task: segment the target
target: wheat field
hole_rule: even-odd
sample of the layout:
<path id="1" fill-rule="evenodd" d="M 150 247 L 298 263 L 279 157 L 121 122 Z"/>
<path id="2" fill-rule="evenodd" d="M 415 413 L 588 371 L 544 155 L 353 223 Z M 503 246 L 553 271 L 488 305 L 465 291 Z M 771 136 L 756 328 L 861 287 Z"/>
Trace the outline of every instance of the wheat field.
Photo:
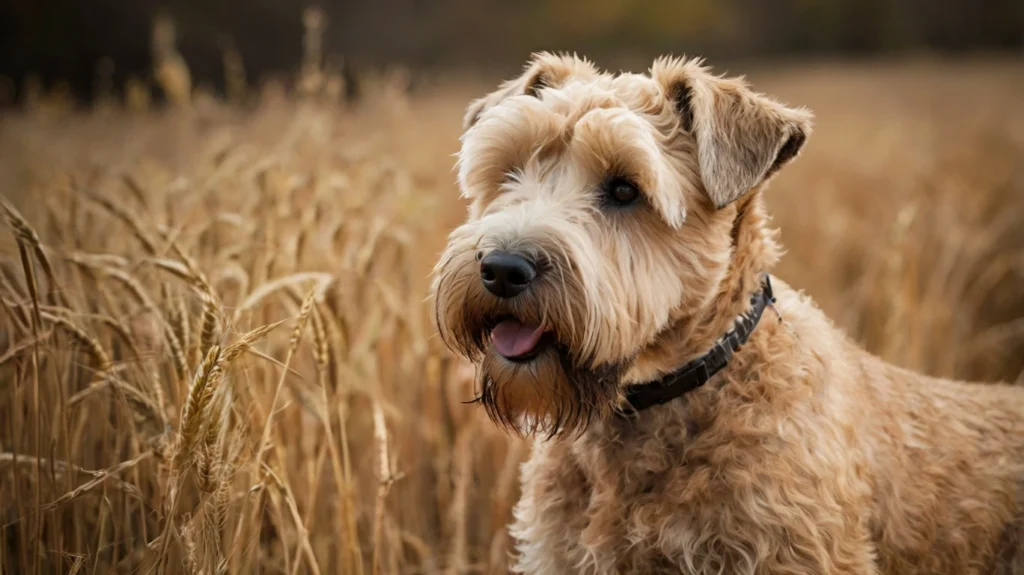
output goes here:
<path id="1" fill-rule="evenodd" d="M 499 432 L 473 404 L 472 368 L 454 359 L 435 338 L 427 297 L 428 275 L 448 232 L 464 216 L 452 170 L 464 105 L 493 83 L 442 77 L 410 96 L 393 74 L 370 81 L 363 103 L 350 105 L 304 96 L 281 84 L 263 86 L 244 107 L 198 93 L 187 106 L 156 107 L 138 99 L 74 109 L 55 96 L 0 116 L 0 185 L 4 225 L 0 242 L 0 561 L 1 573 L 503 573 L 510 545 L 504 528 L 518 494 L 517 469 L 530 444 Z M 808 293 L 858 342 L 890 361 L 935 375 L 1024 382 L 1024 107 L 1022 62 L 990 59 L 952 62 L 835 63 L 752 69 L 749 76 L 757 88 L 814 110 L 819 120 L 803 156 L 775 180 L 767 197 L 787 251 L 777 275 Z"/>

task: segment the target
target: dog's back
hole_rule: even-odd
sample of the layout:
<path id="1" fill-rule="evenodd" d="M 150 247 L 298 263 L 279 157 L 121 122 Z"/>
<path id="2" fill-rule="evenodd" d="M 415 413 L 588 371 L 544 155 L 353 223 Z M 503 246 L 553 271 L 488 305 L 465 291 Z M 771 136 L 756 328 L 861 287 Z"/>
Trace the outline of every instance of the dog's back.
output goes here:
<path id="1" fill-rule="evenodd" d="M 854 353 L 863 358 L 864 386 L 873 401 L 865 414 L 862 432 L 870 438 L 866 443 L 875 469 L 872 532 L 879 549 L 880 566 L 885 573 L 985 573 L 996 565 L 998 573 L 1024 573 L 1024 565 L 1007 571 L 1013 560 L 1020 562 L 1018 547 L 1024 479 L 1024 390 L 1001 384 L 970 383 L 931 378 L 889 365 L 857 349 Z"/>

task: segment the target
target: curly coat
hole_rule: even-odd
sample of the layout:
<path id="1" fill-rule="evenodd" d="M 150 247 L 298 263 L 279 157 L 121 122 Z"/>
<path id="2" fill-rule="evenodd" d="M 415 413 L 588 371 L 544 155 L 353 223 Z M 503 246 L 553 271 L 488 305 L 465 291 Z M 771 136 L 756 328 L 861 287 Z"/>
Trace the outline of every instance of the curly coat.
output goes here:
<path id="1" fill-rule="evenodd" d="M 931 378 L 886 364 L 849 341 L 808 298 L 776 279 L 777 302 L 725 369 L 701 388 L 664 405 L 631 415 L 621 407 L 625 386 L 655 380 L 706 351 L 744 309 L 760 280 L 779 260 L 780 250 L 761 197 L 768 179 L 797 155 L 811 131 L 811 115 L 752 92 L 743 81 L 715 77 L 697 61 L 668 58 L 656 61 L 649 75 L 603 73 L 578 57 L 540 54 L 517 79 L 469 106 L 460 160 L 460 188 L 472 204 L 466 223 L 454 231 L 437 267 L 434 286 L 439 331 L 452 348 L 479 364 L 481 392 L 494 419 L 523 433 L 543 432 L 522 472 L 523 492 L 511 531 L 518 544 L 514 570 L 525 573 L 765 573 L 936 574 L 1023 573 L 1021 485 L 1024 471 L 1024 391 L 1003 384 L 981 385 Z M 496 300 L 481 288 L 474 261 L 492 249 L 508 249 L 548 262 L 548 276 L 516 300 Z M 508 362 L 487 345 L 487 325 L 499 313 L 546 326 L 558 343 L 525 366 Z M 644 193 L 644 204 L 627 212 L 604 210 L 593 192 L 609 173 L 630 177 Z"/>

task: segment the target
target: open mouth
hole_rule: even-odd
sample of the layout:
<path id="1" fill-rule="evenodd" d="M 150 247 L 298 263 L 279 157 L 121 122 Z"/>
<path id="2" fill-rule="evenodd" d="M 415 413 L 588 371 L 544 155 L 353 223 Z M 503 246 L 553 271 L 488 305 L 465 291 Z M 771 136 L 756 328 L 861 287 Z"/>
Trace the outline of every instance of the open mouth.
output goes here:
<path id="1" fill-rule="evenodd" d="M 508 317 L 497 321 L 490 330 L 489 338 L 496 352 L 510 361 L 528 361 L 534 358 L 544 347 L 549 339 L 542 326 L 523 323 L 517 319 Z"/>

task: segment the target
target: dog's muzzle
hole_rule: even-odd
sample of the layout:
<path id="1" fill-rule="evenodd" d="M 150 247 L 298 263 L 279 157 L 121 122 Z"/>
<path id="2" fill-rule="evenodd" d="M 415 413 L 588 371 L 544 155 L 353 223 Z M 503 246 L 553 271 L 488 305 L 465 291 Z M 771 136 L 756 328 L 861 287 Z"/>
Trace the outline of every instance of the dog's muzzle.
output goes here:
<path id="1" fill-rule="evenodd" d="M 480 273 L 483 284 L 490 293 L 502 298 L 511 298 L 523 292 L 537 276 L 537 270 L 535 265 L 523 256 L 503 251 L 493 251 L 480 261 Z"/>

